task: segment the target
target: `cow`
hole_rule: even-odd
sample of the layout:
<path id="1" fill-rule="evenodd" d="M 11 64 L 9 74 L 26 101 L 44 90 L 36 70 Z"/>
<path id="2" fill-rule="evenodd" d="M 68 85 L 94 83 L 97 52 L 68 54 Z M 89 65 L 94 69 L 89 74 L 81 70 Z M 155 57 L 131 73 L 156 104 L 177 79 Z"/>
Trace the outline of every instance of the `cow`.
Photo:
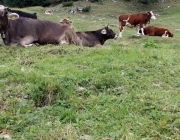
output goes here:
<path id="1" fill-rule="evenodd" d="M 173 33 L 172 33 L 166 28 L 159 27 L 153 26 L 149 26 L 147 27 L 146 27 L 142 30 L 144 30 L 144 34 L 150 36 L 159 36 L 167 38 L 169 37 L 173 37 Z M 139 33 L 141 34 L 142 33 L 140 29 Z"/>
<path id="2" fill-rule="evenodd" d="M 70 38 L 71 40 L 68 40 L 69 44 L 74 44 L 78 46 L 82 46 L 93 47 L 102 46 L 105 42 L 105 41 L 109 39 L 113 39 L 118 37 L 119 36 L 115 34 L 112 29 L 109 28 L 108 25 L 106 26 L 105 27 L 98 30 L 91 31 L 79 32 L 74 32 L 76 33 L 72 35 L 72 34 L 67 32 L 66 35 L 68 39 Z M 67 36 L 71 36 L 71 38 L 69 37 Z"/>
<path id="3" fill-rule="evenodd" d="M 137 31 L 138 34 L 140 29 L 142 33 L 142 35 L 144 35 L 143 26 L 144 28 L 146 24 L 149 23 L 150 23 L 150 19 L 151 19 L 155 20 L 156 18 L 152 11 L 144 13 L 132 14 L 123 14 L 119 16 L 119 31 L 120 29 L 119 36 L 117 37 L 122 38 L 122 34 L 124 27 L 124 26 L 137 27 L 138 27 L 138 31 L 138 33 Z"/>
<path id="4" fill-rule="evenodd" d="M 74 29 L 72 23 L 73 22 L 68 19 L 62 19 L 60 22 L 60 24 L 65 24 L 69 25 L 70 28 L 71 29 L 66 32 L 64 37 L 63 40 L 65 40 L 66 44 L 74 44 L 78 46 L 87 46 L 87 47 L 102 46 L 105 42 L 106 40 L 116 38 L 119 36 L 113 32 L 113 30 L 108 27 L 108 25 L 101 29 L 93 31 L 78 32 L 74 32 Z"/>
<path id="5" fill-rule="evenodd" d="M 8 11 L 12 13 L 16 13 L 21 17 L 25 17 L 30 18 L 37 19 L 37 13 L 29 13 L 17 10 L 13 10 L 9 8 L 7 8 Z M 4 36 L 2 33 L 1 36 L 3 40 L 4 43 Z M 2 44 L 4 44 L 3 42 Z"/>
<path id="6" fill-rule="evenodd" d="M 52 15 L 53 15 L 53 10 L 49 9 L 47 9 L 46 11 L 45 9 L 45 14 Z"/>
<path id="7" fill-rule="evenodd" d="M 74 30 L 74 25 L 73 27 L 72 21 L 66 18 L 63 19 L 58 22 L 62 24 L 66 24 L 69 25 L 72 30 Z"/>
<path id="8" fill-rule="evenodd" d="M 37 43 L 41 45 L 50 44 L 55 44 L 59 45 L 62 44 L 62 40 L 61 40 L 65 34 L 68 30 L 71 30 L 69 26 L 70 25 L 61 24 L 46 20 L 35 19 L 22 17 L 19 17 L 19 15 L 15 13 L 10 13 L 7 9 L 7 8 L 1 5 L 0 8 L 0 32 L 2 35 L 4 42 L 5 45 L 11 46 L 15 46 L 19 45 L 24 47 L 26 48 L 30 46 L 32 46 L 33 43 Z"/>
<path id="9" fill-rule="evenodd" d="M 69 27 L 69 29 L 68 30 L 62 38 L 62 42 L 61 40 L 62 44 L 76 44 L 78 44 L 76 43 L 80 41 L 79 40 L 77 36 L 74 31 L 74 27 L 71 20 L 70 20 L 66 18 L 63 19 L 59 21 L 59 24 L 66 25 L 70 26 Z"/>
<path id="10" fill-rule="evenodd" d="M 18 14 L 20 17 L 25 17 L 30 18 L 37 19 L 37 13 L 29 13 L 17 10 L 13 10 L 9 8 L 6 9 L 9 11 L 9 12 Z"/>

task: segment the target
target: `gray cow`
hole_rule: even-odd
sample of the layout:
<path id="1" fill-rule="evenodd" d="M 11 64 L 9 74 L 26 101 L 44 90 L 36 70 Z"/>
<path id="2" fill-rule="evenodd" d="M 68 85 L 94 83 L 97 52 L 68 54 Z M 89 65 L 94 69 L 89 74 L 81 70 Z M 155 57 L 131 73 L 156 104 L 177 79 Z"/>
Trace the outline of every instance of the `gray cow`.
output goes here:
<path id="1" fill-rule="evenodd" d="M 31 46 L 34 43 L 39 43 L 40 45 L 51 44 L 55 44 L 59 45 L 65 43 L 63 39 L 67 31 L 71 30 L 70 26 L 67 24 L 59 24 L 51 21 L 35 19 L 27 18 L 23 17 L 19 17 L 19 15 L 15 13 L 10 13 L 7 9 L 7 8 L 2 5 L 0 5 L 0 32 L 2 36 L 5 45 L 12 46 L 21 45 L 19 46 L 27 47 Z"/>
<path id="2" fill-rule="evenodd" d="M 76 33 L 77 36 L 79 41 L 78 45 L 91 47 L 98 46 L 102 46 L 105 42 L 105 41 L 109 39 L 113 39 L 118 37 L 119 36 L 115 34 L 112 29 L 111 29 L 107 26 L 104 27 L 104 28 L 97 30 L 93 31 L 77 32 Z"/>

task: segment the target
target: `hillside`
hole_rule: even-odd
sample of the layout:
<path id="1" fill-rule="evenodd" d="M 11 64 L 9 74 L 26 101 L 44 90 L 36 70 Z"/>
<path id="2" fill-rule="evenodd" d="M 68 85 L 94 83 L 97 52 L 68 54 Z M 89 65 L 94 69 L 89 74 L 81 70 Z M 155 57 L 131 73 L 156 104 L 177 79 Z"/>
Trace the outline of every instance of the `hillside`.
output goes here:
<path id="1" fill-rule="evenodd" d="M 73 7 L 63 7 L 59 5 L 48 7 L 54 10 L 53 16 L 43 14 L 47 8 L 39 7 L 31 7 L 19 9 L 31 13 L 37 12 L 38 18 L 58 22 L 64 18 L 72 19 L 75 31 L 83 31 L 100 29 L 108 24 L 117 34 L 119 31 L 119 24 L 117 19 L 120 14 L 127 13 L 135 13 L 148 11 L 152 11 L 157 15 L 157 19 L 148 24 L 167 28 L 174 33 L 174 37 L 170 38 L 152 37 L 148 36 L 134 37 L 136 29 L 125 27 L 122 39 L 112 40 L 108 40 L 103 47 L 98 47 L 92 48 L 70 45 L 64 45 L 58 46 L 54 45 L 34 46 L 26 49 L 19 46 L 15 47 L 0 46 L 1 53 L 0 60 L 0 139 L 25 140 L 121 140 L 137 140 L 141 139 L 154 140 L 179 140 L 180 136 L 180 106 L 179 102 L 180 98 L 180 40 L 180 25 L 179 12 L 180 2 L 169 2 L 162 4 L 156 4 L 146 5 L 121 1 L 107 1 L 102 5 L 80 1 L 76 2 L 73 6 L 83 7 L 89 4 L 92 8 L 91 13 L 86 13 L 70 14 L 68 11 Z"/>

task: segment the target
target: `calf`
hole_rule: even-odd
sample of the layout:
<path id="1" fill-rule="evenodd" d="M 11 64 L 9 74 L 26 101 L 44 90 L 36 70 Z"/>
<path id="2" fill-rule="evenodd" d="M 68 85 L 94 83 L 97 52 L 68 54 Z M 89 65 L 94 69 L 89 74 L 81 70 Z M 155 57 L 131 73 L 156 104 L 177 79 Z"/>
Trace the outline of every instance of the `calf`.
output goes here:
<path id="1" fill-rule="evenodd" d="M 159 36 L 168 38 L 169 37 L 173 37 L 173 33 L 172 33 L 166 28 L 162 28 L 153 26 L 149 26 L 145 28 L 144 29 L 144 34 L 150 36 Z M 142 33 L 140 30 L 139 33 Z"/>
<path id="2" fill-rule="evenodd" d="M 119 30 L 120 30 L 119 34 L 119 38 L 122 38 L 122 34 L 124 26 L 129 26 L 134 27 L 139 26 L 138 29 L 138 34 L 140 29 L 142 33 L 143 36 L 144 34 L 143 27 L 148 23 L 150 23 L 150 19 L 151 19 L 155 20 L 156 18 L 151 10 L 150 12 L 149 12 L 144 13 L 132 14 L 124 14 L 119 16 L 119 27 L 120 25 Z"/>
<path id="3" fill-rule="evenodd" d="M 9 8 L 6 9 L 9 11 L 9 12 L 18 14 L 20 17 L 25 17 L 30 18 L 37 19 L 37 14 L 35 13 L 29 13 L 17 10 L 13 10 Z"/>
<path id="4" fill-rule="evenodd" d="M 66 32 L 67 32 L 72 29 L 70 29 L 69 25 L 61 24 L 50 21 L 44 20 L 35 19 L 22 17 L 19 17 L 19 15 L 15 13 L 10 13 L 5 7 L 1 5 L 0 8 L 0 32 L 2 35 L 4 42 L 5 45 L 12 46 L 20 45 L 21 46 L 27 47 L 32 45 L 32 43 L 39 43 L 40 45 L 51 44 L 62 44 L 62 39 Z"/>

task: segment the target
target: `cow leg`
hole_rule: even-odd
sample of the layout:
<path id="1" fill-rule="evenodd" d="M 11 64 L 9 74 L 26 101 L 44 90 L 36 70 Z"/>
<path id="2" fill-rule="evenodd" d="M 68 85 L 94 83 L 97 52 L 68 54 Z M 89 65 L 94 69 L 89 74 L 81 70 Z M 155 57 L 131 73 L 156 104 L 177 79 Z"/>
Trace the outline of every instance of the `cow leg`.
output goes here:
<path id="1" fill-rule="evenodd" d="M 121 25 L 119 34 L 118 38 L 122 38 L 122 34 L 124 27 L 122 26 Z"/>
<path id="2" fill-rule="evenodd" d="M 166 30 L 165 33 L 161 36 L 164 37 L 168 37 L 166 33 L 168 32 Z"/>
<path id="3" fill-rule="evenodd" d="M 19 45 L 23 46 L 23 47 L 27 48 L 33 45 L 34 44 L 30 44 L 32 43 L 37 40 L 33 40 L 35 39 L 31 36 L 27 36 L 23 38 L 22 38 L 19 43 Z"/>
<path id="4" fill-rule="evenodd" d="M 140 29 L 141 28 L 137 27 L 137 35 L 140 35 L 141 34 Z"/>
<path id="5" fill-rule="evenodd" d="M 139 27 L 137 34 L 139 35 L 141 33 L 142 35 L 146 35 L 144 33 L 144 28 L 142 27 L 146 27 L 142 25 L 144 24 L 140 24 Z M 140 31 L 141 31 L 141 32 L 140 33 Z"/>
<path id="6" fill-rule="evenodd" d="M 119 25 L 120 29 L 119 27 L 120 32 L 119 33 L 118 38 L 122 38 L 122 34 L 124 27 L 125 25 L 126 27 L 126 22 L 122 21 L 118 21 L 120 22 Z"/>
<path id="7" fill-rule="evenodd" d="M 144 33 L 144 28 L 140 28 L 142 35 L 146 35 Z"/>

